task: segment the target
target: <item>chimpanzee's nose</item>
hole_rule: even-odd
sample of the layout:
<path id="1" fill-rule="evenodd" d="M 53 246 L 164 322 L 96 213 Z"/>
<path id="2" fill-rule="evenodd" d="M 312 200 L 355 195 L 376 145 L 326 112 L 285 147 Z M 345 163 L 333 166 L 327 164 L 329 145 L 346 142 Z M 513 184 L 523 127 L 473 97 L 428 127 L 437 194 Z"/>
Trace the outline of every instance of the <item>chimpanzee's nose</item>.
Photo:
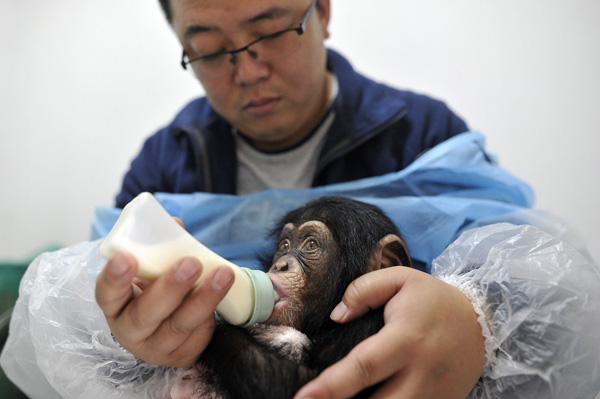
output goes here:
<path id="1" fill-rule="evenodd" d="M 292 262 L 292 257 L 290 256 L 283 256 L 278 259 L 274 266 L 277 272 L 286 272 L 290 269 Z"/>

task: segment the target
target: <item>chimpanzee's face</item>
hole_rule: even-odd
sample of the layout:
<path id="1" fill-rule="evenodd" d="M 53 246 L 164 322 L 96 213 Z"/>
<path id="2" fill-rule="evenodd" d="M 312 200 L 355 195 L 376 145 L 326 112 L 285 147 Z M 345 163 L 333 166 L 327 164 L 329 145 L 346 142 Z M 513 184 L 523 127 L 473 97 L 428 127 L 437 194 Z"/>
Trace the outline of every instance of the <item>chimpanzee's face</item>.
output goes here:
<path id="1" fill-rule="evenodd" d="M 304 305 L 304 296 L 311 288 L 310 283 L 311 279 L 318 278 L 322 269 L 328 266 L 331 261 L 335 259 L 335 255 L 337 251 L 337 245 L 330 231 L 325 224 L 319 221 L 308 221 L 299 226 L 289 223 L 285 225 L 279 237 L 278 245 L 268 274 L 272 281 L 277 292 L 276 303 L 273 313 L 266 323 L 288 325 L 298 328 L 298 320 Z"/>

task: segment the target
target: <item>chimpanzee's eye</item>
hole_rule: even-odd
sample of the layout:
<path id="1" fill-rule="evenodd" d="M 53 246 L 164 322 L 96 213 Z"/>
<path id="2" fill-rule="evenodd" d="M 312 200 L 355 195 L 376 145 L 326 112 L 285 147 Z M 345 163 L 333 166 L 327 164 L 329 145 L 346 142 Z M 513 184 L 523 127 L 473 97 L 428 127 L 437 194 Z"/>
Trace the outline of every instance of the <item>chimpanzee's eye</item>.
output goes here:
<path id="1" fill-rule="evenodd" d="M 278 248 L 278 252 L 285 253 L 287 253 L 290 249 L 291 244 L 290 243 L 289 239 L 285 239 L 281 241 L 280 242 Z"/>
<path id="2" fill-rule="evenodd" d="M 319 246 L 318 242 L 314 239 L 310 239 L 306 242 L 306 246 L 305 246 L 307 251 L 312 251 L 310 252 L 317 250 Z"/>

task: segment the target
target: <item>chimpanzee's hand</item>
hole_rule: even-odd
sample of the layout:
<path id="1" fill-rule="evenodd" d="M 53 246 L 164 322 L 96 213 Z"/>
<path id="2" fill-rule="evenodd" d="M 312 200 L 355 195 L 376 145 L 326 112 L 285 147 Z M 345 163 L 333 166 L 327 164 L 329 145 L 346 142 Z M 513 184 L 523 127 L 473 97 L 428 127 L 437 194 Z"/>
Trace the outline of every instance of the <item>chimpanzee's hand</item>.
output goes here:
<path id="1" fill-rule="evenodd" d="M 124 255 L 117 255 L 109 261 L 97 279 L 96 288 L 96 300 L 105 315 L 112 332 L 120 344 L 135 356 L 152 364 L 180 367 L 185 367 L 194 363 L 209 342 L 215 327 L 214 310 L 233 283 L 234 276 L 229 267 L 220 267 L 213 269 L 199 285 L 193 287 L 203 268 L 196 258 L 184 258 L 152 283 L 144 282 L 134 278 L 138 268 L 136 260 L 132 257 Z"/>
<path id="2" fill-rule="evenodd" d="M 457 289 L 425 273 L 404 267 L 392 267 L 363 275 L 349 286 L 340 305 L 332 312 L 332 319 L 342 323 L 349 321 L 385 304 L 384 315 L 385 326 L 379 332 L 361 343 L 342 360 L 328 368 L 299 391 L 295 398 L 326 399 L 351 397 L 368 386 L 385 381 L 373 397 L 407 399 L 427 399 L 431 398 L 464 399 L 474 386 L 482 372 L 485 360 L 484 339 L 475 313 L 469 300 Z"/>

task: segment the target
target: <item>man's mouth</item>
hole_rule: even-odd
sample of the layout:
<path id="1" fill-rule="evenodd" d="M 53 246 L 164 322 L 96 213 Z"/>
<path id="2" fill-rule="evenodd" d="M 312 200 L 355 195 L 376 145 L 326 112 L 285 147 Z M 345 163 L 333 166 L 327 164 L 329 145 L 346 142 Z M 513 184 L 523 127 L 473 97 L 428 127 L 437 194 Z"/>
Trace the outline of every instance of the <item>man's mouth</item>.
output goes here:
<path id="1" fill-rule="evenodd" d="M 249 102 L 244 106 L 244 110 L 248 112 L 254 116 L 264 116 L 269 114 L 275 110 L 278 105 L 280 101 L 280 97 L 262 97 L 260 98 L 254 99 Z"/>

